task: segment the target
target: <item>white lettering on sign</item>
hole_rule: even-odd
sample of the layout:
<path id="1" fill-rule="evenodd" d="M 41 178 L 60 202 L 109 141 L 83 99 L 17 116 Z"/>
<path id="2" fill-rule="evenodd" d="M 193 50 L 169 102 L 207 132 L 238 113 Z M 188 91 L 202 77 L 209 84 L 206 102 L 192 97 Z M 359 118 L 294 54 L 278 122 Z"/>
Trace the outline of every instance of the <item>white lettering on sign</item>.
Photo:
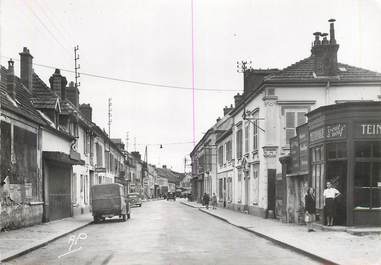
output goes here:
<path id="1" fill-rule="evenodd" d="M 361 124 L 362 131 L 362 135 L 381 135 L 381 124 Z"/>
<path id="2" fill-rule="evenodd" d="M 310 141 L 313 142 L 317 140 L 325 138 L 324 137 L 324 128 L 321 128 L 310 132 Z"/>
<path id="3" fill-rule="evenodd" d="M 328 126 L 327 127 L 327 138 L 331 138 L 342 137 L 345 135 L 343 134 L 346 127 L 346 125 L 344 124 L 336 124 L 338 125 Z"/>

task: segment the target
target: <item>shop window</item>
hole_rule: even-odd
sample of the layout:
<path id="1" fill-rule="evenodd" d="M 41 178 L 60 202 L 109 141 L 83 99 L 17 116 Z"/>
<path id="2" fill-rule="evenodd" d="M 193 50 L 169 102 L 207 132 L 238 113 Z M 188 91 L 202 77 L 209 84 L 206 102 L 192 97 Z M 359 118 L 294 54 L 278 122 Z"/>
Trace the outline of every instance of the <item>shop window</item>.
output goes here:
<path id="1" fill-rule="evenodd" d="M 327 153 L 327 159 L 334 159 L 345 158 L 347 155 L 347 151 L 346 142 L 341 142 L 343 143 L 330 143 L 326 145 Z"/>
<path id="2" fill-rule="evenodd" d="M 372 146 L 371 142 L 356 142 L 355 147 L 355 156 L 358 157 L 371 157 L 371 146 Z"/>
<path id="3" fill-rule="evenodd" d="M 319 209 L 323 208 L 323 204 L 324 176 L 324 166 L 325 168 L 324 159 L 324 155 L 323 157 L 324 151 L 323 146 L 319 146 L 311 149 L 311 182 L 311 186 L 314 188 L 316 196 L 316 207 Z"/>
<path id="4" fill-rule="evenodd" d="M 356 162 L 355 166 L 354 187 L 354 208 L 368 208 L 372 209 L 381 207 L 381 162 L 368 161 L 370 162 Z"/>

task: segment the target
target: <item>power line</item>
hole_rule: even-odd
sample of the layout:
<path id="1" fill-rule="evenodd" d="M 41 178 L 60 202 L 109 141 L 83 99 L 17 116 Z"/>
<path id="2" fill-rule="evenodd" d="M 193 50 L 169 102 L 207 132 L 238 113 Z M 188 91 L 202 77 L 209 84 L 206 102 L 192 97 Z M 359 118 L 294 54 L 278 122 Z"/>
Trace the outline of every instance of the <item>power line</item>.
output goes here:
<path id="1" fill-rule="evenodd" d="M 154 83 L 130 80 L 119 78 L 112 77 L 101 75 L 90 73 L 81 72 L 81 76 L 86 76 L 96 78 L 120 82 L 133 84 L 137 85 L 150 86 L 158 87 L 169 88 L 184 90 L 193 90 L 193 88 L 191 87 L 178 86 L 163 84 Z M 230 89 L 214 89 L 198 88 L 194 88 L 194 90 L 202 91 L 219 92 L 241 92 L 240 90 Z M 32 64 L 35 66 L 37 66 L 50 69 L 55 69 L 59 68 L 61 71 L 65 72 L 74 73 L 75 75 L 75 71 L 58 67 L 41 64 L 35 63 Z M 5 58 L 11 59 L 11 57 L 5 56 L 1 56 Z M 14 59 L 18 62 L 20 60 Z"/>
<path id="2" fill-rule="evenodd" d="M 26 5 L 31 12 L 32 14 L 39 22 L 45 29 L 56 42 L 64 49 L 68 51 L 68 50 L 56 37 L 52 32 L 46 25 L 42 20 L 34 11 L 28 3 L 29 2 L 25 1 Z"/>

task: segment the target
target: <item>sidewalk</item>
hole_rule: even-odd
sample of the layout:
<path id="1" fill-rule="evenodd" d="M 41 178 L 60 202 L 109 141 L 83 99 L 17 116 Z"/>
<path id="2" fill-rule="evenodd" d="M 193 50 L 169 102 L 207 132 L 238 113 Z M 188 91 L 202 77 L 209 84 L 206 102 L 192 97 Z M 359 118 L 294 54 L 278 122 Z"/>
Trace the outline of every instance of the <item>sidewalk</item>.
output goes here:
<path id="1" fill-rule="evenodd" d="M 381 264 L 381 235 L 375 235 L 357 236 L 344 232 L 322 231 L 312 232 L 308 233 L 306 227 L 301 225 L 281 223 L 280 221 L 273 219 L 266 219 L 234 211 L 221 208 L 215 210 L 200 208 L 198 203 L 182 201 L 181 203 L 191 207 L 197 208 L 201 211 L 220 219 L 232 225 L 253 233 L 276 243 L 320 260 L 325 263 L 352 265 L 359 265 Z"/>
<path id="2" fill-rule="evenodd" d="M 8 260 L 24 254 L 45 245 L 58 238 L 64 236 L 89 224 L 93 221 L 91 214 L 87 214 L 50 222 L 39 225 L 32 226 L 0 233 L 0 262 Z"/>

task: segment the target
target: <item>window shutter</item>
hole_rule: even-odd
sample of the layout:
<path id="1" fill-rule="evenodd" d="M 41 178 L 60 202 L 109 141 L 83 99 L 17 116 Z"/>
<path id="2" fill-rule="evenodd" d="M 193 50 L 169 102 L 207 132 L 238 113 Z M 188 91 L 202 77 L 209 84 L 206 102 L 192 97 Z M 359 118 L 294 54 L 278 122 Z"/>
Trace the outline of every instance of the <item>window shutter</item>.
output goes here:
<path id="1" fill-rule="evenodd" d="M 297 127 L 295 125 L 295 113 L 293 112 L 286 112 L 286 128 L 293 128 Z"/>
<path id="2" fill-rule="evenodd" d="M 307 113 L 304 112 L 298 112 L 297 115 L 297 126 L 304 124 L 306 122 L 306 118 L 305 114 Z"/>

